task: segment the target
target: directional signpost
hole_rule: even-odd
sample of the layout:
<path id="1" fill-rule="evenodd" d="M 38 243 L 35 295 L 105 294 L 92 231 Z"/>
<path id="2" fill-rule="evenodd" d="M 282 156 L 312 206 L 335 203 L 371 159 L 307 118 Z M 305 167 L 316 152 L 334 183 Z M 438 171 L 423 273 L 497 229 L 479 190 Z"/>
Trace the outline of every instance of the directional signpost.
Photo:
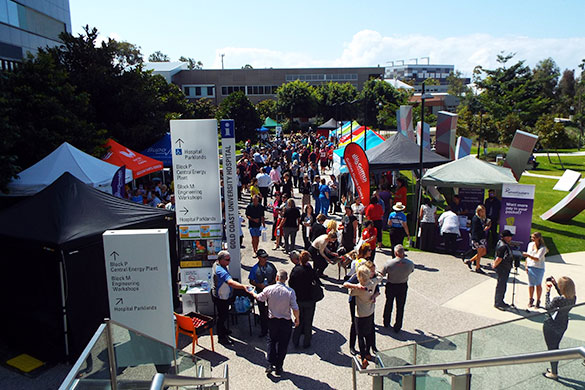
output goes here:
<path id="1" fill-rule="evenodd" d="M 167 229 L 146 229 L 144 230 L 113 230 L 103 233 L 106 272 L 108 289 L 110 315 L 112 319 L 127 326 L 170 345 L 174 345 L 174 332 L 169 243 Z"/>
<path id="2" fill-rule="evenodd" d="M 171 130 L 171 143 L 173 151 L 173 160 L 176 216 L 178 225 L 220 224 L 222 220 L 221 211 L 221 199 L 220 188 L 217 125 L 217 120 L 172 120 L 170 124 Z"/>
<path id="3" fill-rule="evenodd" d="M 220 125 L 222 140 L 224 192 L 227 242 L 231 260 L 229 269 L 232 277 L 241 280 L 240 245 L 238 223 L 240 225 L 238 209 L 236 166 L 235 126 L 234 120 L 221 120 Z"/>

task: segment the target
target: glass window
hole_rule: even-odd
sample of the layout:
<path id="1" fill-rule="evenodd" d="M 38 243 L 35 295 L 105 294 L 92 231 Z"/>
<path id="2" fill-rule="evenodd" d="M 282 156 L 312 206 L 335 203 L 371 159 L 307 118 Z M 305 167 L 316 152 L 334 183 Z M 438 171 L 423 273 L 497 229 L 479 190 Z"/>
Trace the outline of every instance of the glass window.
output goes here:
<path id="1" fill-rule="evenodd" d="M 264 86 L 259 86 L 258 89 L 258 91 L 260 95 L 264 95 Z"/>
<path id="2" fill-rule="evenodd" d="M 357 80 L 358 79 L 358 75 L 356 74 L 352 74 L 352 78 L 353 80 Z"/>
<path id="3" fill-rule="evenodd" d="M 207 96 L 214 96 L 214 87 L 207 87 Z"/>
<path id="4" fill-rule="evenodd" d="M 253 94 L 253 87 L 251 86 L 247 86 L 247 94 L 249 95 Z"/>
<path id="5" fill-rule="evenodd" d="M 228 95 L 234 92 L 234 88 L 231 86 L 227 87 L 227 89 Z"/>
<path id="6" fill-rule="evenodd" d="M 8 15 L 7 0 L 0 0 L 0 22 L 7 23 L 8 23 Z"/>
<path id="7" fill-rule="evenodd" d="M 226 86 L 222 86 L 221 89 L 222 96 L 223 94 L 224 96 L 228 94 L 227 89 L 227 87 Z"/>
<path id="8" fill-rule="evenodd" d="M 199 97 L 200 95 L 201 97 L 201 87 L 195 87 L 195 96 Z"/>
<path id="9" fill-rule="evenodd" d="M 258 86 L 254 86 L 253 89 L 253 94 L 256 95 L 258 94 Z"/>
<path id="10" fill-rule="evenodd" d="M 8 2 L 7 0 L 7 5 L 8 23 L 13 26 L 20 27 L 18 15 L 18 5 L 14 2 L 9 0 Z"/>
<path id="11" fill-rule="evenodd" d="M 190 88 L 188 87 L 184 87 L 184 93 L 186 96 L 190 96 Z"/>

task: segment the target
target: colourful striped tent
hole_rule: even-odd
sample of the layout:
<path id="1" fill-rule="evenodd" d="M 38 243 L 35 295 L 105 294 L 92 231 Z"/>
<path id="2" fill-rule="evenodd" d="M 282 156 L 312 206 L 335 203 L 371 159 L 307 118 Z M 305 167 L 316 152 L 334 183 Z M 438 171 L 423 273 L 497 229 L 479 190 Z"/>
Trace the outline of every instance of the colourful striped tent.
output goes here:
<path id="1" fill-rule="evenodd" d="M 348 134 L 343 135 L 339 140 L 338 146 L 345 146 L 351 142 L 358 143 L 363 146 L 363 138 L 366 133 L 366 126 L 360 126 L 351 132 L 351 137 L 348 129 Z M 376 138 L 382 139 L 382 142 L 386 140 L 377 133 L 371 129 L 367 128 L 367 141 L 366 143 L 369 150 L 370 148 L 370 138 L 374 143 Z M 380 143 L 379 141 L 376 145 Z"/>
<path id="2" fill-rule="evenodd" d="M 362 131 L 358 135 L 354 134 L 352 138 L 352 142 L 357 144 L 364 148 L 364 140 L 366 140 L 367 151 L 379 145 L 385 141 L 385 139 L 374 131 L 368 129 L 365 132 L 362 125 Z M 338 175 L 338 174 L 348 172 L 343 159 L 345 148 L 350 142 L 349 134 L 347 136 L 347 141 L 343 144 L 339 143 L 340 147 L 334 151 L 333 157 L 334 165 L 334 173 Z"/>
<path id="3" fill-rule="evenodd" d="M 345 135 L 349 135 L 350 131 L 350 125 L 351 123 L 351 128 L 352 130 L 361 127 L 358 122 L 354 121 L 353 122 L 347 121 L 346 120 L 341 127 L 331 131 L 329 136 L 334 136 L 338 138 L 339 138 Z"/>

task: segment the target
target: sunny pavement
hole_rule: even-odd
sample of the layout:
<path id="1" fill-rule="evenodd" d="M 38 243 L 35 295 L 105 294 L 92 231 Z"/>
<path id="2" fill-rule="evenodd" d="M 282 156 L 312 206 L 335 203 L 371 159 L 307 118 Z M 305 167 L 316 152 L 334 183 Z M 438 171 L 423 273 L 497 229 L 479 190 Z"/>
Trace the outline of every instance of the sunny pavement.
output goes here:
<path id="1" fill-rule="evenodd" d="M 214 375 L 220 375 L 223 362 L 229 363 L 230 387 L 238 389 L 278 388 L 283 389 L 351 389 L 351 357 L 347 340 L 350 326 L 346 291 L 342 286 L 343 281 L 338 279 L 338 270 L 336 266 L 329 266 L 326 271 L 325 298 L 317 304 L 314 323 L 312 345 L 307 349 L 295 349 L 291 343 L 284 367 L 283 377 L 266 376 L 264 372 L 266 343 L 264 339 L 258 339 L 259 327 L 253 325 L 253 336 L 249 335 L 247 320 L 239 318 L 239 324 L 233 327 L 235 345 L 227 348 L 216 343 L 216 353 L 206 350 L 195 354 L 211 361 L 214 368 Z M 514 313 L 499 311 L 493 307 L 493 297 L 495 286 L 495 272 L 487 270 L 487 276 L 470 272 L 459 258 L 440 254 L 409 251 L 408 256 L 417 266 L 410 278 L 403 330 L 398 334 L 381 326 L 384 300 L 383 287 L 376 307 L 375 322 L 377 326 L 376 344 L 380 351 L 399 346 L 406 343 L 447 335 L 493 324 L 526 315 L 525 311 Z M 548 258 L 546 275 L 574 275 L 577 285 L 585 285 L 585 273 L 576 271 L 585 267 L 585 256 L 580 253 Z M 260 248 L 266 249 L 277 269 L 292 270 L 292 265 L 282 250 L 273 250 L 273 241 L 260 242 Z M 242 276 L 247 284 L 248 270 L 255 264 L 248 232 L 244 229 L 246 249 L 242 249 Z M 525 271 L 519 271 L 515 302 L 524 309 L 528 300 Z M 380 270 L 388 257 L 387 250 L 377 251 L 375 262 Z M 359 389 L 371 388 L 372 379 L 362 374 L 358 379 Z M 209 348 L 209 337 L 202 337 L 200 344 Z M 505 301 L 511 301 L 512 283 L 510 283 Z M 245 195 L 240 204 L 241 213 L 249 198 Z M 297 238 L 297 250 L 302 240 L 299 231 Z M 266 213 L 266 221 L 272 221 L 272 213 Z M 483 265 L 492 261 L 483 261 Z"/>

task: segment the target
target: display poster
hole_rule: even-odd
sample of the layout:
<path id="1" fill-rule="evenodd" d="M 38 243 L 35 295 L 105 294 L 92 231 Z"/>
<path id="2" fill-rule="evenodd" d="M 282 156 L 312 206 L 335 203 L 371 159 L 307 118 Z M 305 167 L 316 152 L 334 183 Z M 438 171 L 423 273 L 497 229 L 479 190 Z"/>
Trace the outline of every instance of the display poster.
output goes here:
<path id="1" fill-rule="evenodd" d="M 506 229 L 515 234 L 511 242 L 520 250 L 525 251 L 530 240 L 534 199 L 535 189 L 535 185 L 511 184 L 503 184 L 502 191 L 501 208 L 499 221 L 500 223 L 500 233 Z"/>
<path id="2" fill-rule="evenodd" d="M 462 209 L 466 211 L 466 215 L 471 219 L 475 213 L 476 207 L 484 202 L 485 189 L 481 188 L 460 188 L 458 194 L 461 200 Z"/>
<path id="3" fill-rule="evenodd" d="M 178 225 L 222 224 L 221 205 L 221 194 L 220 189 L 217 121 L 213 119 L 200 119 L 196 120 L 170 120 L 172 156 L 174 176 L 176 221 Z"/>
<path id="4" fill-rule="evenodd" d="M 175 345 L 175 336 L 171 280 L 169 238 L 167 229 L 145 229 L 143 230 L 110 230 L 103 233 L 103 239 L 110 314 L 111 319 L 165 343 L 169 345 Z"/>
<path id="5" fill-rule="evenodd" d="M 179 259 L 181 268 L 207 267 L 211 267 L 222 247 L 222 226 L 219 224 L 211 225 L 183 225 L 178 227 L 179 233 Z"/>
<path id="6" fill-rule="evenodd" d="M 240 229 L 239 225 L 240 223 L 237 194 L 236 157 L 235 134 L 235 124 L 234 120 L 220 120 L 220 128 L 222 139 L 223 176 L 224 196 L 225 225 L 227 246 L 231 259 L 229 269 L 233 278 L 241 280 L 240 241 L 239 233 Z"/>

